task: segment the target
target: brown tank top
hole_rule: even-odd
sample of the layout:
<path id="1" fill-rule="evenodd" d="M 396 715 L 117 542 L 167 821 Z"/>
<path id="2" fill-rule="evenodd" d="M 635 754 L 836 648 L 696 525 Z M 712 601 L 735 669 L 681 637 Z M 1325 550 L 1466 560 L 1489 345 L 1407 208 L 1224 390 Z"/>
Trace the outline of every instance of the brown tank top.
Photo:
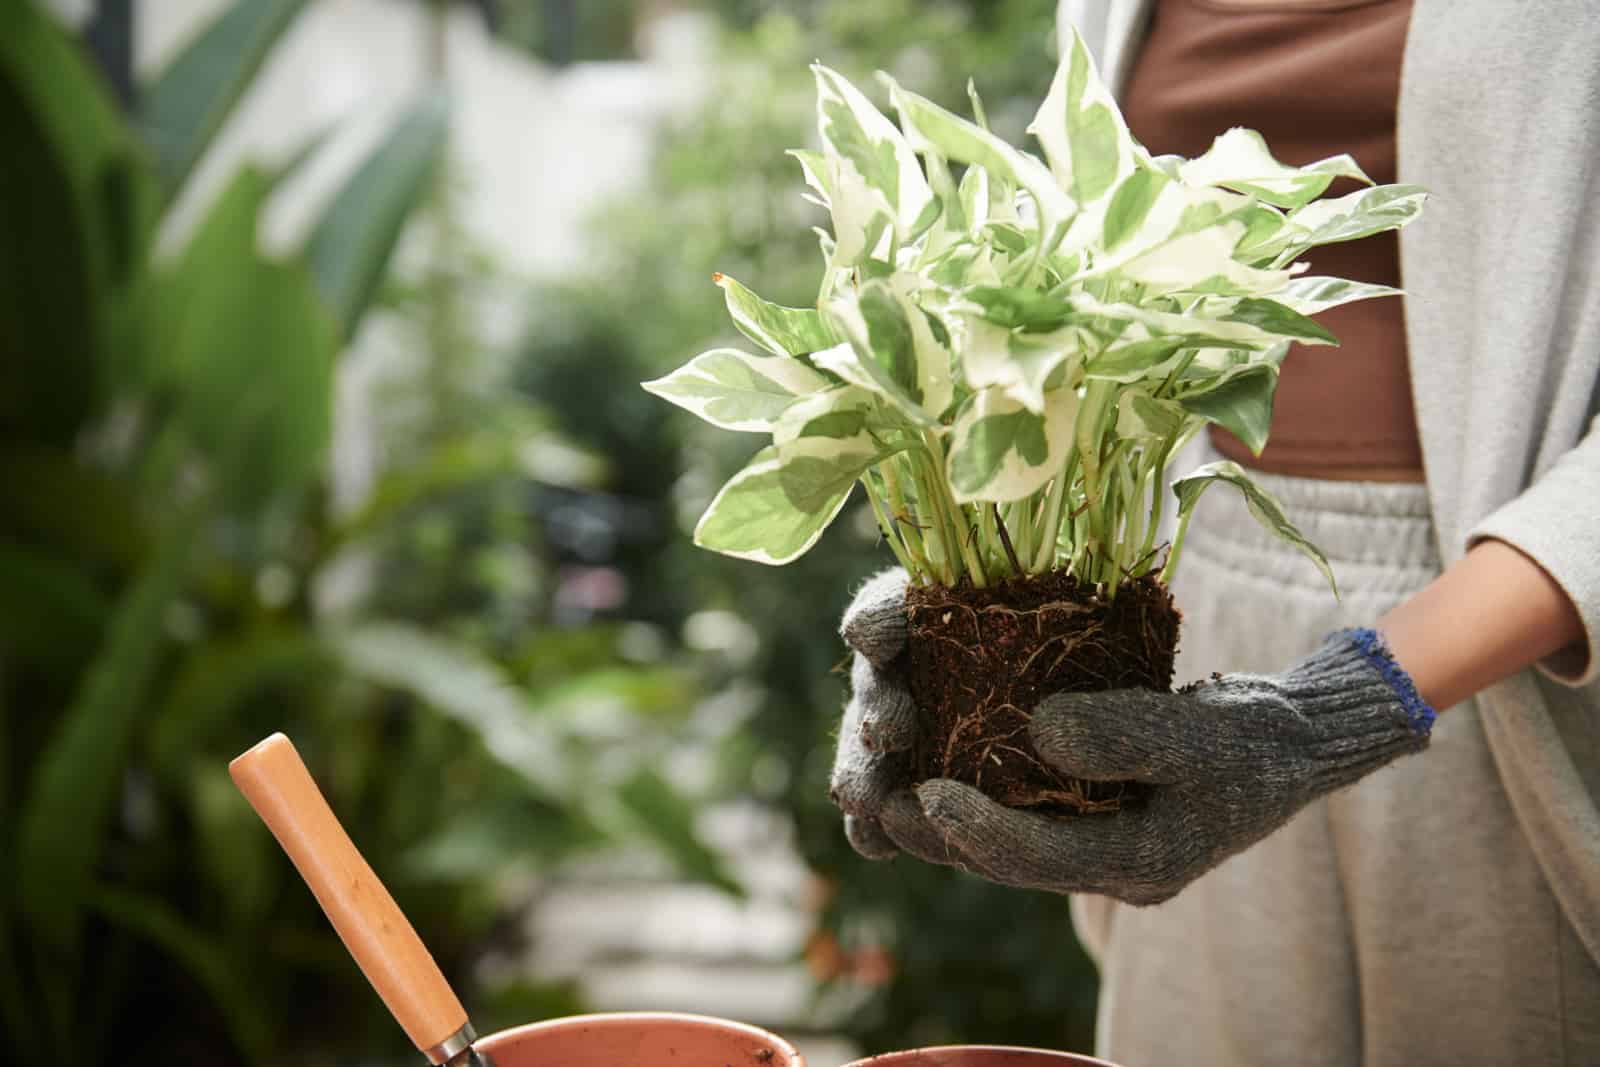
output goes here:
<path id="1" fill-rule="evenodd" d="M 1234 125 L 1259 130 L 1278 158 L 1296 166 L 1348 151 L 1378 184 L 1396 181 L 1395 123 L 1401 59 L 1412 0 L 1157 0 L 1149 33 L 1124 96 L 1124 111 L 1132 134 L 1154 153 L 1202 154 L 1217 134 Z M 1390 297 L 1333 308 L 1316 318 L 1342 342 L 1340 348 L 1294 346 L 1283 365 L 1268 444 L 1259 458 L 1228 432 L 1213 426 L 1212 440 L 1222 454 L 1259 469 L 1309 476 L 1420 478 L 1422 461 L 1409 380 L 1401 298 Z M 1301 258 L 1311 264 L 1308 273 L 1399 286 L 1399 251 L 1395 233 L 1315 249 Z M 1338 179 L 1325 195 L 1338 196 L 1361 187 L 1350 179 Z"/>

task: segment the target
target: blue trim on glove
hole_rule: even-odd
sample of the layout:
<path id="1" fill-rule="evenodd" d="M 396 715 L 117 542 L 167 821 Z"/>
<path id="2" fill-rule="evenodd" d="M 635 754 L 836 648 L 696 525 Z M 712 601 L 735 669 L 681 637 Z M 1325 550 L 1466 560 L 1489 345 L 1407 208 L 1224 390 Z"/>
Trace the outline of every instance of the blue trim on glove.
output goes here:
<path id="1" fill-rule="evenodd" d="M 1342 630 L 1341 635 L 1350 641 L 1391 687 L 1407 715 L 1411 729 L 1419 736 L 1429 736 L 1437 716 L 1435 709 L 1422 699 L 1409 675 L 1394 658 L 1381 634 L 1370 628 Z"/>

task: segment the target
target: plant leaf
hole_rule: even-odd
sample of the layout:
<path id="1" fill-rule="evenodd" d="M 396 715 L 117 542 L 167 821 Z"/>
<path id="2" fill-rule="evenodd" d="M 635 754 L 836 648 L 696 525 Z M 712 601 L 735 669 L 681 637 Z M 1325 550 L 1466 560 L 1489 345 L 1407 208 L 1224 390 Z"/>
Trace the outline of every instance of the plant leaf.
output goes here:
<path id="1" fill-rule="evenodd" d="M 1119 185 L 1106 207 L 1102 229 L 1101 242 L 1103 248 L 1111 250 L 1141 229 L 1165 188 L 1173 183 L 1165 176 L 1154 170 L 1141 168 L 1136 170 Z"/>
<path id="2" fill-rule="evenodd" d="M 830 333 L 819 312 L 813 308 L 791 308 L 767 302 L 731 277 L 718 273 L 713 276 L 714 283 L 723 289 L 728 310 L 737 328 L 753 341 L 777 356 L 799 356 L 834 346 L 838 341 Z"/>
<path id="3" fill-rule="evenodd" d="M 724 429 L 751 432 L 770 432 L 778 418 L 799 399 L 828 388 L 827 380 L 798 361 L 782 356 L 757 357 L 726 347 L 705 352 L 667 376 L 643 384 L 643 388 Z"/>
<path id="4" fill-rule="evenodd" d="M 254 439 L 245 449 L 246 459 L 228 489 L 231 502 L 252 507 L 300 484 L 318 470 L 331 430 L 332 376 L 337 344 L 335 330 L 301 264 L 269 261 L 257 249 L 257 223 L 272 180 L 265 172 L 249 166 L 240 169 L 192 236 L 178 261 L 158 276 L 161 375 L 166 386 L 183 399 L 183 418 L 199 449 L 210 453 L 237 431 L 239 410 L 247 401 L 262 400 L 261 416 L 251 421 Z"/>
<path id="5" fill-rule="evenodd" d="M 762 450 L 718 492 L 694 531 L 694 544 L 735 557 L 773 565 L 786 563 L 799 557 L 812 547 L 843 506 L 857 477 L 871 461 L 852 471 L 853 462 L 840 464 L 825 458 L 802 456 L 785 463 L 774 446 Z"/>
<path id="6" fill-rule="evenodd" d="M 1084 347 L 1078 330 L 1069 328 L 1038 334 L 1023 333 L 979 315 L 968 312 L 954 315 L 963 353 L 962 371 L 965 382 L 974 391 L 996 387 L 1037 415 L 1045 412 L 1045 391 L 1059 368 L 1082 352 Z"/>
<path id="7" fill-rule="evenodd" d="M 833 154 L 849 162 L 866 183 L 881 195 L 890 208 L 899 236 L 908 240 L 932 200 L 932 192 L 915 155 L 905 137 L 862 93 L 836 72 L 820 64 L 813 64 L 818 96 L 818 128 L 824 143 Z"/>
<path id="8" fill-rule="evenodd" d="M 448 98 L 440 92 L 428 92 L 419 97 L 325 207 L 307 242 L 306 255 L 313 277 L 345 340 L 351 339 L 376 292 L 406 221 L 430 190 L 431 178 L 445 152 L 448 127 Z"/>
<path id="9" fill-rule="evenodd" d="M 1260 134 L 1252 130 L 1235 127 L 1217 137 L 1206 153 L 1181 165 L 1179 170 L 1182 181 L 1192 186 L 1220 186 L 1256 197 L 1282 208 L 1298 208 L 1320 196 L 1336 177 L 1349 177 L 1370 185 L 1372 181 L 1349 155 L 1334 156 L 1302 167 L 1287 166 L 1274 159 Z"/>
<path id="10" fill-rule="evenodd" d="M 1259 455 L 1268 439 L 1278 375 L 1277 368 L 1271 364 L 1252 364 L 1241 373 L 1230 376 L 1219 385 L 1203 392 L 1182 397 L 1179 402 L 1185 410 L 1224 427 L 1236 435 L 1254 454 Z"/>
<path id="11" fill-rule="evenodd" d="M 563 751 L 565 740 L 512 677 L 499 665 L 465 643 L 450 640 L 416 626 L 395 622 L 374 622 L 328 631 L 325 640 L 351 674 L 379 685 L 412 693 L 425 704 L 469 728 L 497 761 L 518 774 L 542 799 L 570 808 L 582 794 L 573 783 Z"/>
<path id="12" fill-rule="evenodd" d="M 1286 542 L 1298 548 L 1314 562 L 1337 595 L 1337 586 L 1330 566 L 1324 554 L 1302 534 L 1286 516 L 1280 504 L 1272 495 L 1252 481 L 1243 469 L 1234 461 L 1222 460 L 1199 467 L 1188 475 L 1173 482 L 1172 488 L 1178 499 L 1180 517 L 1192 512 L 1201 494 L 1211 485 L 1218 482 L 1229 484 L 1241 492 L 1251 513 L 1264 527 Z"/>
<path id="13" fill-rule="evenodd" d="M 981 127 L 962 119 L 928 100 L 903 89 L 891 81 L 891 96 L 911 146 L 920 150 L 931 148 L 948 160 L 980 166 L 1028 192 L 1037 206 L 1046 253 L 1076 210 L 1076 206 L 1069 195 L 1060 188 L 1050 170 L 1036 158 L 1013 147 Z"/>
<path id="14" fill-rule="evenodd" d="M 138 121 L 152 147 L 168 199 L 176 195 L 227 118 L 251 84 L 268 54 L 306 6 L 306 0 L 236 0 L 216 18 L 139 94 Z"/>
<path id="15" fill-rule="evenodd" d="M 1250 323 L 1278 337 L 1291 338 L 1302 344 L 1318 344 L 1339 345 L 1337 338 L 1313 320 L 1285 305 L 1274 300 L 1259 298 L 1245 298 L 1239 300 L 1225 317 L 1226 321 Z"/>
<path id="16" fill-rule="evenodd" d="M 1355 192 L 1339 198 L 1311 203 L 1289 215 L 1285 232 L 1279 235 L 1277 262 L 1287 262 L 1312 247 L 1358 239 L 1404 226 L 1418 216 L 1427 199 L 1427 191 L 1416 185 L 1385 185 Z"/>
<path id="17" fill-rule="evenodd" d="M 1058 473 L 1073 439 L 1077 407 L 1077 393 L 1062 388 L 1046 395 L 1044 413 L 1033 413 L 1003 390 L 991 387 L 974 394 L 962 407 L 952 428 L 948 465 L 949 482 L 957 502 L 987 501 L 1002 502 L 1020 499 L 1039 489 Z"/>
<path id="18" fill-rule="evenodd" d="M 1314 315 L 1334 307 L 1360 300 L 1402 294 L 1402 290 L 1383 285 L 1352 281 L 1335 277 L 1312 276 L 1293 279 L 1284 288 L 1272 294 L 1272 299 L 1303 315 Z"/>
<path id="19" fill-rule="evenodd" d="M 906 416 L 930 428 L 939 428 L 938 416 L 949 406 L 953 395 L 949 353 L 933 334 L 933 324 L 903 289 L 914 283 L 914 276 L 897 275 L 890 280 L 876 279 L 832 300 L 823 310 L 847 342 L 812 356 L 814 364 L 850 382 L 883 396 Z"/>
<path id="20" fill-rule="evenodd" d="M 137 289 L 154 225 L 154 176 L 104 83 L 77 42 L 69 38 L 43 4 L 11 0 L 0 4 L 0 123 L 4 138 L 4 163 L 0 165 L 0 203 L 6 204 L 0 227 L 0 434 L 13 443 L 29 442 L 67 449 L 78 443 L 83 426 L 98 413 L 118 380 L 138 380 L 143 346 L 138 336 Z"/>
<path id="21" fill-rule="evenodd" d="M 1134 141 L 1110 92 L 1101 79 L 1077 28 L 1070 26 L 1071 36 L 1042 105 L 1026 130 L 1038 138 L 1057 181 L 1081 209 L 1097 203 L 1135 171 Z"/>

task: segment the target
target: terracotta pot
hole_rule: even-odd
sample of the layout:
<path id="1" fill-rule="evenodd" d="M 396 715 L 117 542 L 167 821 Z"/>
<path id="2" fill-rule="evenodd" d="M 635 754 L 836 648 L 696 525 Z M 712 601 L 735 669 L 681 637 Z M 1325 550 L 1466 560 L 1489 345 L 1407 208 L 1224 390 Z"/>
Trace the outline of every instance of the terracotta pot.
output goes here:
<path id="1" fill-rule="evenodd" d="M 845 1067 L 1117 1067 L 1107 1061 L 1084 1055 L 1033 1048 L 987 1045 L 953 1045 L 914 1049 L 888 1053 L 856 1061 Z"/>
<path id="2" fill-rule="evenodd" d="M 678 1013 L 607 1013 L 565 1017 L 501 1031 L 479 1039 L 474 1047 L 493 1056 L 497 1067 L 805 1067 L 799 1052 L 785 1040 L 758 1027 L 716 1018 Z"/>

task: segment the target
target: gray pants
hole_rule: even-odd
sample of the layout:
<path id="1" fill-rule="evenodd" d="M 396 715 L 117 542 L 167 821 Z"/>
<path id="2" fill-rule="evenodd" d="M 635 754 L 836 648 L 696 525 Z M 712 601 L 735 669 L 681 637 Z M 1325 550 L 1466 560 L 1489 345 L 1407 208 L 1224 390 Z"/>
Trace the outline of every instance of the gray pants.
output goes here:
<path id="1" fill-rule="evenodd" d="M 1429 751 L 1404 759 L 1309 807 L 1272 836 L 1206 875 L 1163 906 L 1138 910 L 1095 896 L 1072 900 L 1078 936 L 1101 965 L 1098 1053 L 1128 1067 L 1281 1067 L 1497 1064 L 1600 1065 L 1600 971 L 1565 921 L 1507 802 L 1473 702 L 1440 715 Z M 1372 624 L 1384 611 L 1434 578 L 1439 566 L 1425 492 L 1418 486 L 1326 482 L 1270 476 L 1259 479 L 1332 562 L 1343 599 L 1336 601 L 1310 562 L 1260 530 L 1236 496 L 1220 485 L 1207 493 L 1189 533 L 1175 592 L 1184 616 L 1177 681 L 1234 671 L 1275 672 L 1306 653 L 1331 629 Z"/>

